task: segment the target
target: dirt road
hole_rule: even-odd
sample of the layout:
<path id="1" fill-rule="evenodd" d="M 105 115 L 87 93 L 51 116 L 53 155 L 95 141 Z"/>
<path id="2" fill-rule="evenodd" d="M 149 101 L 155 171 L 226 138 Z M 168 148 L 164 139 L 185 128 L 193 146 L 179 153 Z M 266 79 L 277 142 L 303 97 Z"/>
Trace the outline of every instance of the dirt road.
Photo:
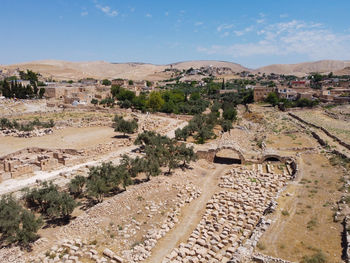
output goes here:
<path id="1" fill-rule="evenodd" d="M 214 193 L 219 189 L 218 184 L 218 180 L 219 178 L 229 166 L 221 165 L 217 165 L 217 168 L 214 170 L 202 170 L 196 173 L 201 175 L 203 178 L 201 181 L 201 186 L 202 192 L 201 196 L 197 199 L 191 202 L 190 205 L 183 209 L 181 218 L 179 218 L 179 223 L 158 242 L 156 246 L 152 251 L 152 256 L 148 258 L 145 262 L 149 263 L 158 262 L 160 263 L 170 252 L 182 242 L 185 242 L 199 223 L 206 206 L 207 201 L 211 198 Z"/>

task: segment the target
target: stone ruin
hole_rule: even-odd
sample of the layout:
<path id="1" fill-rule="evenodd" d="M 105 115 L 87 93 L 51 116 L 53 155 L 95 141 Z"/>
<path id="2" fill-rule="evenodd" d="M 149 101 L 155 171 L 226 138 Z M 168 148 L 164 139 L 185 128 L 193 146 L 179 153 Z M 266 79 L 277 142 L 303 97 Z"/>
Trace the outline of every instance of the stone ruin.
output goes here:
<path id="1" fill-rule="evenodd" d="M 16 178 L 24 175 L 31 174 L 36 171 L 49 171 L 61 166 L 73 165 L 80 162 L 82 158 L 78 158 L 84 153 L 81 151 L 70 149 L 61 149 L 51 150 L 33 147 L 34 148 L 28 148 L 0 157 L 0 182 L 13 178 Z"/>
<path id="2" fill-rule="evenodd" d="M 270 222 L 265 220 L 264 215 L 267 209 L 271 210 L 271 205 L 275 200 L 280 192 L 291 178 L 290 174 L 286 170 L 283 174 L 263 173 L 256 170 L 249 170 L 242 167 L 232 169 L 232 170 L 220 178 L 219 186 L 222 190 L 214 194 L 207 203 L 205 212 L 200 222 L 185 243 L 182 243 L 169 254 L 163 261 L 163 263 L 192 262 L 244 262 L 244 260 L 251 260 L 253 256 L 253 252 L 263 231 L 267 228 Z"/>

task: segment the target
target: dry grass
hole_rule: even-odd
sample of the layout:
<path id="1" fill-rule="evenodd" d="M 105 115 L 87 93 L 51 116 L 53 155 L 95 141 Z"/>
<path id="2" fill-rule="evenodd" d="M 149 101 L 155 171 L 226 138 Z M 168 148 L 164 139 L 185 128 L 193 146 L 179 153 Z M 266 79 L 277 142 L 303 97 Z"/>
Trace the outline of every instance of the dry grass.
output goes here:
<path id="1" fill-rule="evenodd" d="M 278 201 L 281 211 L 280 215 L 274 213 L 273 217 L 279 217 L 277 221 L 269 228 L 260 241 L 268 245 L 264 253 L 270 255 L 293 261 L 304 262 L 326 262 L 324 261 L 312 261 L 313 256 L 305 256 L 316 252 L 315 251 L 322 250 L 325 257 L 331 262 L 339 262 L 341 258 L 341 235 L 342 228 L 340 224 L 333 222 L 333 214 L 332 207 L 340 197 L 341 193 L 337 190 L 341 185 L 340 178 L 342 174 L 341 170 L 337 167 L 331 166 L 328 160 L 325 156 L 318 154 L 303 154 L 302 158 L 300 178 L 298 184 L 290 184 L 286 190 L 291 196 L 281 196 Z M 281 245 L 285 248 L 281 250 Z"/>

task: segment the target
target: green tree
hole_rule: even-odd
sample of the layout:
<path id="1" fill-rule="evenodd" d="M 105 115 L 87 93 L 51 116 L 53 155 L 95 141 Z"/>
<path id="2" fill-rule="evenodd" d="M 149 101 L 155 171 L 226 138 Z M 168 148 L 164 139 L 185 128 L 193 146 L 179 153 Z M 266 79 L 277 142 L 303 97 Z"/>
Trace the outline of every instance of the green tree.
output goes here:
<path id="1" fill-rule="evenodd" d="M 232 121 L 230 120 L 221 120 L 220 123 L 221 126 L 223 131 L 225 132 L 229 131 L 233 128 L 232 123 Z"/>
<path id="2" fill-rule="evenodd" d="M 104 195 L 108 193 L 110 191 L 110 187 L 107 184 L 106 180 L 103 179 L 105 178 L 102 178 L 94 176 L 94 177 L 89 180 L 88 179 L 87 186 L 88 196 L 95 198 L 96 198 L 97 202 L 102 202 L 103 200 Z"/>
<path id="3" fill-rule="evenodd" d="M 273 105 L 271 106 L 275 106 L 279 103 L 279 99 L 276 93 L 274 92 L 271 92 L 271 94 L 270 92 L 265 100 L 268 104 L 269 103 Z"/>
<path id="4" fill-rule="evenodd" d="M 39 93 L 39 98 L 43 98 L 43 97 L 45 93 L 45 88 L 40 88 Z"/>
<path id="5" fill-rule="evenodd" d="M 162 107 L 165 102 L 160 93 L 161 92 L 152 91 L 149 96 L 148 102 L 147 105 L 150 108 L 154 111 L 159 111 Z"/>
<path id="6" fill-rule="evenodd" d="M 74 195 L 75 197 L 79 197 L 83 193 L 85 184 L 86 184 L 86 179 L 84 176 L 78 175 L 72 179 L 69 184 L 69 188 L 70 194 Z"/>
<path id="7" fill-rule="evenodd" d="M 188 126 L 185 126 L 185 127 L 181 129 L 179 128 L 175 130 L 175 137 L 177 140 L 181 140 L 186 141 L 190 134 Z"/>
<path id="8" fill-rule="evenodd" d="M 231 121 L 236 120 L 237 116 L 237 112 L 235 108 L 233 107 L 228 107 L 224 109 L 223 113 L 223 117 L 225 120 L 229 120 Z"/>
<path id="9" fill-rule="evenodd" d="M 214 137 L 215 135 L 213 131 L 213 127 L 207 126 L 203 126 L 198 130 L 197 134 L 195 134 L 194 138 L 196 139 L 197 143 L 201 144 L 205 143 L 205 141 Z"/>
<path id="10" fill-rule="evenodd" d="M 43 223 L 41 218 L 36 218 L 34 214 L 20 206 L 15 200 L 12 196 L 2 196 L 0 200 L 0 235 L 1 233 L 0 243 L 17 243 L 21 245 L 27 246 L 31 242 L 35 241 L 38 237 L 37 232 L 39 230 Z"/>
<path id="11" fill-rule="evenodd" d="M 117 97 L 117 96 L 122 88 L 120 87 L 122 86 L 116 85 L 112 85 L 111 88 L 111 93 L 113 97 Z"/>
<path id="12" fill-rule="evenodd" d="M 70 216 L 77 204 L 74 200 L 68 193 L 59 191 L 57 185 L 54 185 L 51 181 L 50 184 L 44 182 L 40 188 L 26 189 L 25 192 L 24 198 L 28 206 L 38 211 L 47 217 L 51 219 L 62 219 L 67 220 Z"/>
<path id="13" fill-rule="evenodd" d="M 196 161 L 197 159 L 197 157 L 194 151 L 194 150 L 193 146 L 189 147 L 185 147 L 187 146 L 183 143 L 178 147 L 179 160 L 184 162 L 183 163 L 182 166 L 184 167 L 190 163 L 192 161 Z"/>
<path id="14" fill-rule="evenodd" d="M 109 193 L 118 191 L 120 184 L 123 184 L 124 188 L 131 183 L 130 176 L 126 171 L 125 167 L 121 166 L 115 166 L 110 162 L 108 163 L 103 163 L 99 166 L 94 167 L 90 168 L 89 174 L 86 185 L 86 189 L 87 195 L 97 200 L 97 202 L 102 202 L 105 195 Z"/>
<path id="15" fill-rule="evenodd" d="M 106 86 L 110 86 L 111 85 L 111 81 L 107 79 L 103 79 L 102 81 L 102 85 Z"/>
<path id="16" fill-rule="evenodd" d="M 115 115 L 114 119 L 113 120 L 113 126 L 115 131 L 124 133 L 123 134 L 124 137 L 126 133 L 127 134 L 131 134 L 135 132 L 138 128 L 138 124 L 136 120 L 134 119 L 130 121 L 124 120 L 122 116 Z"/>
<path id="17" fill-rule="evenodd" d="M 132 179 L 133 178 L 137 177 L 138 174 L 144 171 L 145 167 L 145 160 L 142 158 L 138 157 L 134 158 L 135 159 L 129 157 L 128 155 L 124 154 L 122 157 L 121 164 L 125 169 Z"/>
<path id="18" fill-rule="evenodd" d="M 91 100 L 91 104 L 92 104 L 96 106 L 98 104 L 98 100 L 94 98 Z"/>

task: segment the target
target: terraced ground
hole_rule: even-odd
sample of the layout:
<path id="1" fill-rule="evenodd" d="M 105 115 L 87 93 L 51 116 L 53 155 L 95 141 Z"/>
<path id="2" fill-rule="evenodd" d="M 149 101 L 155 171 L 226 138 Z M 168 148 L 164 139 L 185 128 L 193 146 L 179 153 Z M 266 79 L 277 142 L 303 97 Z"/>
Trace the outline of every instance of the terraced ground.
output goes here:
<path id="1" fill-rule="evenodd" d="M 318 126 L 320 126 L 324 128 L 332 134 L 336 136 L 340 139 L 347 143 L 350 143 L 350 122 L 348 122 L 332 118 L 326 115 L 323 110 L 304 110 L 302 111 L 294 112 L 296 115 L 300 117 L 306 121 Z"/>

